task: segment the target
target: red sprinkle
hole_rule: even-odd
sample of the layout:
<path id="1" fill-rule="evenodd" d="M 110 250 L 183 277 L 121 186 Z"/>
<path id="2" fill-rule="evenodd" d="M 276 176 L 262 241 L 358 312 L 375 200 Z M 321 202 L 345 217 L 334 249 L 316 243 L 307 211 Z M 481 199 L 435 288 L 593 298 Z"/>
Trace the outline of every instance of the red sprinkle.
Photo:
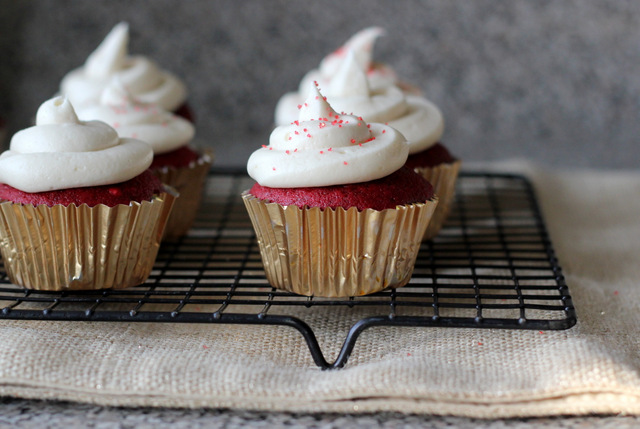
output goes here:
<path id="1" fill-rule="evenodd" d="M 383 129 L 382 132 L 383 134 L 386 133 L 386 130 Z"/>
<path id="2" fill-rule="evenodd" d="M 325 153 L 323 151 L 319 151 L 320 155 L 321 154 Z"/>
<path id="3" fill-rule="evenodd" d="M 328 151 L 332 151 L 332 150 L 331 146 L 328 150 Z"/>
<path id="4" fill-rule="evenodd" d="M 299 108 L 297 109 L 301 109 L 302 107 L 303 106 L 299 104 L 297 107 Z"/>
<path id="5" fill-rule="evenodd" d="M 276 171 L 276 168 L 274 167 L 271 168 L 273 169 L 271 170 Z"/>
<path id="6" fill-rule="evenodd" d="M 343 163 L 344 165 L 348 165 L 348 164 L 345 160 Z"/>
<path id="7" fill-rule="evenodd" d="M 353 145 L 354 144 L 356 143 L 356 140 L 352 138 L 350 141 Z"/>
<path id="8" fill-rule="evenodd" d="M 121 191 L 120 189 L 116 188 L 109 188 L 108 191 L 111 195 L 116 196 L 120 196 L 122 192 Z"/>
<path id="9" fill-rule="evenodd" d="M 307 134 L 307 137 L 310 138 L 312 137 L 311 134 Z"/>
<path id="10" fill-rule="evenodd" d="M 322 122 L 319 123 L 319 128 L 324 128 L 326 125 L 326 123 Z"/>
<path id="11" fill-rule="evenodd" d="M 482 342 L 478 342 L 478 345 L 481 346 L 484 344 Z"/>
<path id="12" fill-rule="evenodd" d="M 286 154 L 290 154 L 290 151 L 288 150 L 285 151 Z"/>

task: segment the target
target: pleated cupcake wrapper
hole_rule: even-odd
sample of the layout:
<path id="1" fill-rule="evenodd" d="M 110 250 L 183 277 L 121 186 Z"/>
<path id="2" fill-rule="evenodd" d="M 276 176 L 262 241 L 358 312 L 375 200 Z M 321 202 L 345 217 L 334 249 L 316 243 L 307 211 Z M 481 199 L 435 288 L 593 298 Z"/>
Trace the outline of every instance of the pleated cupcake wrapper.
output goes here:
<path id="1" fill-rule="evenodd" d="M 0 248 L 7 274 L 13 283 L 29 289 L 56 291 L 65 290 L 87 290 L 111 288 L 120 289 L 144 283 L 151 271 L 157 254 L 164 229 L 176 196 L 175 191 L 168 190 L 149 201 L 111 207 L 100 205 L 90 207 L 85 204 L 78 206 L 73 204 L 68 206 L 24 205 L 5 201 L 0 204 Z"/>
<path id="2" fill-rule="evenodd" d="M 446 164 L 444 163 L 434 167 L 425 167 L 415 168 L 414 171 L 419 174 L 427 180 L 433 185 L 434 193 L 439 197 L 439 203 L 427 228 L 424 235 L 423 240 L 428 240 L 434 238 L 440 231 L 448 217 L 454 200 L 456 182 L 461 165 L 461 161 L 457 160 L 455 162 Z"/>
<path id="3" fill-rule="evenodd" d="M 188 167 L 182 168 L 167 167 L 153 170 L 154 174 L 164 183 L 172 187 L 177 190 L 180 196 L 176 201 L 170 217 L 167 223 L 163 239 L 168 241 L 175 240 L 186 234 L 194 221 L 201 203 L 204 183 L 213 161 L 213 152 L 209 150 L 204 152 L 197 161 Z"/>
<path id="4" fill-rule="evenodd" d="M 342 208 L 333 209 L 305 208 L 268 203 L 245 192 L 242 196 L 255 230 L 267 279 L 273 287 L 308 296 L 341 297 L 366 295 L 391 287 L 400 287 L 409 282 L 424 232 L 438 203 L 436 198 L 427 202 L 407 205 L 380 211 L 370 209 L 359 211 L 354 207 L 346 210 Z"/>

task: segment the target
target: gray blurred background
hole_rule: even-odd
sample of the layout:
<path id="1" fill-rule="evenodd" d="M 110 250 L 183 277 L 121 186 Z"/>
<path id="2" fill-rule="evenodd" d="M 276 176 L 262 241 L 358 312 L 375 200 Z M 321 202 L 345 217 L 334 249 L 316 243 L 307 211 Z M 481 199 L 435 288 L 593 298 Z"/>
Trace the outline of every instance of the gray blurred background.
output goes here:
<path id="1" fill-rule="evenodd" d="M 376 43 L 374 59 L 391 64 L 403 79 L 416 85 L 442 109 L 447 123 L 443 141 L 458 156 L 467 161 L 523 158 L 561 167 L 640 168 L 640 1 L 546 1 L 366 0 L 334 1 L 254 0 L 129 1 L 0 0 L 0 116 L 8 122 L 9 134 L 28 125 L 39 104 L 54 94 L 64 73 L 81 65 L 118 21 L 129 21 L 131 31 L 130 54 L 145 54 L 184 79 L 190 90 L 189 103 L 197 115 L 197 143 L 215 147 L 217 165 L 243 166 L 249 154 L 268 140 L 276 102 L 284 92 L 296 89 L 302 76 L 355 32 L 370 25 L 384 26 L 388 33 Z"/>

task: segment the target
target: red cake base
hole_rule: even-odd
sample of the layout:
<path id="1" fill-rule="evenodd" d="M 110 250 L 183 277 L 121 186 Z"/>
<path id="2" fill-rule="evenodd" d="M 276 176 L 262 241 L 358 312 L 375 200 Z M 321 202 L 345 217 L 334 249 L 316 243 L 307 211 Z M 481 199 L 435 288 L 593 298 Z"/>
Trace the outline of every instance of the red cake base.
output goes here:
<path id="1" fill-rule="evenodd" d="M 427 201 L 433 197 L 433 189 L 430 183 L 408 168 L 404 167 L 387 177 L 368 182 L 344 185 L 321 187 L 291 188 L 271 188 L 262 186 L 256 183 L 248 192 L 255 197 L 285 206 L 290 205 L 295 205 L 302 208 L 306 206 L 310 207 L 331 208 L 343 207 L 344 208 L 355 207 L 359 210 L 371 209 L 382 210 L 389 208 L 394 208 L 398 205 L 403 205 Z"/>
<path id="2" fill-rule="evenodd" d="M 446 148 L 440 143 L 436 143 L 436 144 L 423 151 L 417 153 L 409 156 L 405 165 L 411 169 L 423 167 L 433 167 L 444 163 L 449 164 L 455 162 L 456 158 L 452 156 Z"/>
<path id="3" fill-rule="evenodd" d="M 151 171 L 147 170 L 141 174 L 126 182 L 111 185 L 76 188 L 43 192 L 31 193 L 24 192 L 5 184 L 0 184 L 0 199 L 16 203 L 38 205 L 44 204 L 48 206 L 61 205 L 66 206 L 73 204 L 78 206 L 85 204 L 91 207 L 101 204 L 111 207 L 121 204 L 128 205 L 133 201 L 138 202 L 149 200 L 154 196 L 163 192 L 163 184 Z"/>
<path id="4" fill-rule="evenodd" d="M 169 167 L 180 168 L 189 166 L 190 163 L 199 160 L 200 155 L 188 146 L 184 146 L 180 148 L 170 152 L 154 156 L 153 161 L 150 167 L 152 170 L 164 167 Z"/>
<path id="5" fill-rule="evenodd" d="M 175 115 L 180 116 L 189 121 L 193 123 L 195 123 L 195 117 L 193 112 L 189 105 L 185 102 L 173 112 Z"/>

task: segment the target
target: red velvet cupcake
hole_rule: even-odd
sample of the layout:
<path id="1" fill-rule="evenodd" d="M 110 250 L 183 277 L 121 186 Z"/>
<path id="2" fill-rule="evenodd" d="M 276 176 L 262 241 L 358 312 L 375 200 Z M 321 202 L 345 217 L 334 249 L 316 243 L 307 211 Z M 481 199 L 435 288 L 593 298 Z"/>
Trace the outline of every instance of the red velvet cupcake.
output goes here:
<path id="1" fill-rule="evenodd" d="M 364 70 L 360 68 L 354 55 L 347 55 L 346 59 L 333 77 L 326 93 L 329 101 L 338 111 L 355 112 L 365 120 L 385 123 L 401 132 L 406 138 L 409 144 L 408 165 L 433 185 L 435 193 L 440 200 L 425 235 L 425 240 L 434 237 L 439 231 L 449 212 L 455 188 L 455 184 L 460 166 L 460 161 L 451 156 L 446 148 L 439 142 L 444 128 L 444 122 L 440 110 L 426 98 L 407 94 L 397 87 L 392 86 L 379 90 L 372 90 Z"/>
<path id="2" fill-rule="evenodd" d="M 309 296 L 347 297 L 373 293 L 389 287 L 400 287 L 409 282 L 424 231 L 437 204 L 430 184 L 409 169 L 402 167 L 406 160 L 409 146 L 403 136 L 393 128 L 380 124 L 367 124 L 359 117 L 337 114 L 315 88 L 311 95 L 300 107 L 300 118 L 290 125 L 276 128 L 271 135 L 270 144 L 254 152 L 248 162 L 248 172 L 258 183 L 242 195 L 256 233 L 267 278 L 274 287 Z"/>
<path id="3" fill-rule="evenodd" d="M 77 109 L 78 115 L 83 120 L 102 120 L 116 129 L 120 137 L 140 139 L 150 144 L 154 152 L 154 157 L 150 168 L 164 183 L 176 189 L 181 197 L 176 201 L 165 231 L 165 239 L 170 240 L 177 239 L 186 234 L 193 223 L 200 205 L 204 183 L 212 162 L 211 150 L 199 152 L 189 146 L 195 134 L 195 129 L 192 123 L 185 119 L 170 113 L 156 105 L 140 103 L 126 90 L 117 79 L 105 88 L 98 103 L 85 104 Z"/>
<path id="4" fill-rule="evenodd" d="M 153 154 L 149 145 L 139 140 L 119 138 L 115 130 L 104 123 L 96 121 L 81 122 L 67 99 L 58 97 L 44 103 L 38 111 L 35 126 L 15 133 L 9 150 L 0 155 L 0 247 L 6 271 L 11 281 L 26 288 L 42 290 L 67 290 L 121 288 L 142 284 L 152 269 L 166 222 L 175 196 L 148 170 Z"/>
<path id="5" fill-rule="evenodd" d="M 161 68 L 151 59 L 140 55 L 132 56 L 128 54 L 129 34 L 129 27 L 127 23 L 121 22 L 114 27 L 94 52 L 90 54 L 84 65 L 69 72 L 63 79 L 60 86 L 60 93 L 68 97 L 76 109 L 80 109 L 83 105 L 97 103 L 100 99 L 102 92 L 114 79 L 118 79 L 136 99 L 143 103 L 153 104 L 193 122 L 194 115 L 187 101 L 187 90 L 185 84 L 175 75 Z"/>

